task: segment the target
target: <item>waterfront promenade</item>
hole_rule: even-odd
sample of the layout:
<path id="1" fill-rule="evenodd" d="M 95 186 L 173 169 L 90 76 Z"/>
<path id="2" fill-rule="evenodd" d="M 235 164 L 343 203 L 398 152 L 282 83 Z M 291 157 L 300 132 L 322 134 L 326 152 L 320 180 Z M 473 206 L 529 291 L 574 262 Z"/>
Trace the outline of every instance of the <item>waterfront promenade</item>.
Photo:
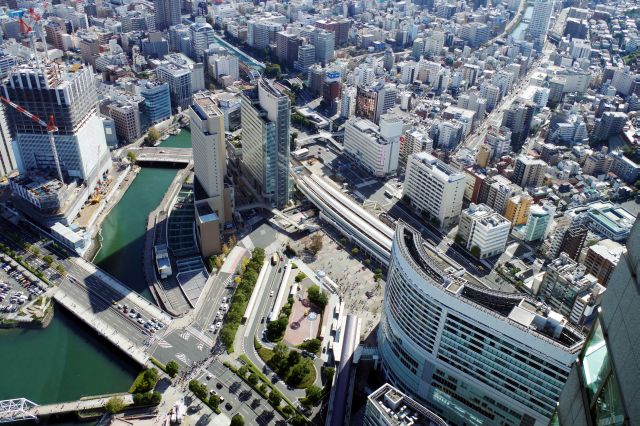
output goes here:
<path id="1" fill-rule="evenodd" d="M 95 410 L 103 408 L 111 398 L 118 397 L 122 399 L 125 405 L 129 405 L 133 404 L 133 395 L 128 393 L 122 393 L 120 394 L 105 396 L 83 398 L 77 401 L 65 402 L 32 407 L 26 413 L 40 417 L 44 417 L 59 414 L 71 413 L 80 411 Z"/>

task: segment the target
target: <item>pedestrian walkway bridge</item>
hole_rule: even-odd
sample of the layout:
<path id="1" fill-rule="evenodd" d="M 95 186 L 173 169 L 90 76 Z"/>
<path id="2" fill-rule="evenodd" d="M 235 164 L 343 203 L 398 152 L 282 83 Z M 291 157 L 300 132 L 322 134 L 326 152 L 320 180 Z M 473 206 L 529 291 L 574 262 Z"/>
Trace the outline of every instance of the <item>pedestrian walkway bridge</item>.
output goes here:
<path id="1" fill-rule="evenodd" d="M 104 396 L 84 397 L 79 400 L 75 401 L 43 405 L 39 405 L 27 399 L 22 398 L 0 401 L 0 423 L 12 423 L 27 420 L 33 420 L 37 422 L 39 418 L 46 417 L 53 415 L 100 409 L 105 407 L 110 398 L 117 397 L 121 398 L 125 405 L 129 405 L 133 404 L 133 395 L 126 393 Z"/>

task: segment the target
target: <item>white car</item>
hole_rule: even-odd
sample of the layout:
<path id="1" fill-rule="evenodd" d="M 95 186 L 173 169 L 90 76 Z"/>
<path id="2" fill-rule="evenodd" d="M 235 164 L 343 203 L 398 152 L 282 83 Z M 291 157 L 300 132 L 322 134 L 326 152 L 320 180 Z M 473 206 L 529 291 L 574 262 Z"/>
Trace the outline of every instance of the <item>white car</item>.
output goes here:
<path id="1" fill-rule="evenodd" d="M 274 291 L 271 291 L 270 293 L 270 297 L 273 297 L 274 295 Z"/>
<path id="2" fill-rule="evenodd" d="M 216 324 L 212 324 L 209 329 L 210 332 L 212 332 L 216 330 L 215 325 Z"/>
<path id="3" fill-rule="evenodd" d="M 220 321 L 218 321 L 215 325 L 216 330 L 218 329 L 222 326 L 222 322 Z"/>

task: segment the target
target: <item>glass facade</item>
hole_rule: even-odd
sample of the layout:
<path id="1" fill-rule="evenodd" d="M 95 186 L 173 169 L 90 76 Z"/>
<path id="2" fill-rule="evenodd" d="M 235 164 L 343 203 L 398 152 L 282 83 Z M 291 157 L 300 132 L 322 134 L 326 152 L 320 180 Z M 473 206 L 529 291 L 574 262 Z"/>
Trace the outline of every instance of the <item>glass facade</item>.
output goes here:
<path id="1" fill-rule="evenodd" d="M 600 320 L 596 320 L 592 332 L 584 348 L 579 365 L 580 378 L 586 392 L 591 414 L 597 425 L 623 425 L 625 415 L 615 377 L 610 360 L 609 351 Z"/>

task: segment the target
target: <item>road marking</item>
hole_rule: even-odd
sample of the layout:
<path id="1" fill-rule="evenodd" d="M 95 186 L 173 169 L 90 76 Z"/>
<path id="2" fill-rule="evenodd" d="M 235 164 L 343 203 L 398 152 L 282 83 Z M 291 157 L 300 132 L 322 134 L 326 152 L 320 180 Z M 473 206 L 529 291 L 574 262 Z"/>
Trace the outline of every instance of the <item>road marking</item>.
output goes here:
<path id="1" fill-rule="evenodd" d="M 190 365 L 190 364 L 189 360 L 185 354 L 181 353 L 177 353 L 176 355 L 176 359 L 177 359 L 186 365 Z"/>
<path id="2" fill-rule="evenodd" d="M 198 350 L 202 351 L 203 349 L 204 344 L 202 342 L 198 344 L 197 347 Z"/>
<path id="3" fill-rule="evenodd" d="M 180 337 L 186 341 L 188 341 L 191 335 L 190 332 L 186 331 L 181 334 L 180 333 Z"/>

